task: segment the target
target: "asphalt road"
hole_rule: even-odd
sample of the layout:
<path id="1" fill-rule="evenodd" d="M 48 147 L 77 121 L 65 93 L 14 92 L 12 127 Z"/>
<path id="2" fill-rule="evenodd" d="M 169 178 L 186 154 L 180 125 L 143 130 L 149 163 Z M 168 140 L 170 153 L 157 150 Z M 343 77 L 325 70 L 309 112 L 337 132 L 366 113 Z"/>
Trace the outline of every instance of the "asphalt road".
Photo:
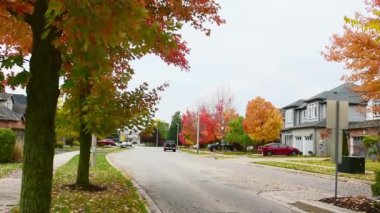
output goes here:
<path id="1" fill-rule="evenodd" d="M 207 157 L 201 157 L 181 152 L 165 152 L 160 148 L 136 147 L 128 151 L 110 154 L 109 158 L 113 164 L 131 175 L 153 200 L 163 212 L 292 212 L 289 204 L 302 200 L 315 200 L 325 197 L 333 197 L 334 189 L 334 183 L 333 178 L 320 177 L 313 175 L 296 172 L 291 172 L 281 169 L 256 165 L 251 163 L 245 158 L 219 160 Z M 339 182 L 339 195 L 363 195 L 370 196 L 370 189 L 369 185 L 354 181 Z"/>

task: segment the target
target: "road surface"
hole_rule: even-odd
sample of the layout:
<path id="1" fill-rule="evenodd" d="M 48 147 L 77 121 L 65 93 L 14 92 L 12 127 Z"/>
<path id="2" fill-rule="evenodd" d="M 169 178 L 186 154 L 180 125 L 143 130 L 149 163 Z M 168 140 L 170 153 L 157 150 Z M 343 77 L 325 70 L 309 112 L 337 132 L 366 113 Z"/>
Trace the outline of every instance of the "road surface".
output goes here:
<path id="1" fill-rule="evenodd" d="M 110 154 L 109 158 L 113 164 L 131 175 L 153 200 L 162 212 L 292 212 L 290 204 L 300 200 L 317 200 L 324 197 L 331 197 L 334 193 L 334 183 L 333 178 L 325 178 L 297 172 L 291 172 L 281 169 L 268 167 L 252 164 L 246 160 L 234 159 L 216 159 L 208 157 L 202 157 L 182 152 L 165 152 L 160 148 L 136 147 L 128 151 Z M 370 189 L 369 185 L 354 181 L 339 183 L 339 195 L 363 195 L 370 196 Z"/>

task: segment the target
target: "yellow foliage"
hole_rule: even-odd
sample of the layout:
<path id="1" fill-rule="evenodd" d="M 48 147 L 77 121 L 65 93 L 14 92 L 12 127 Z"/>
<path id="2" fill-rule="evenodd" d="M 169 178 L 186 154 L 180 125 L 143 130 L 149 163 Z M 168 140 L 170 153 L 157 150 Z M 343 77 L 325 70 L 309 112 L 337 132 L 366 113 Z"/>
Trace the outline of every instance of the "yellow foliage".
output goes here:
<path id="1" fill-rule="evenodd" d="M 271 103 L 260 97 L 258 97 L 255 99 L 250 101 L 247 106 L 246 111 L 246 116 L 243 125 L 245 131 L 253 141 L 263 143 L 278 140 L 280 135 L 280 132 L 283 126 L 283 122 L 281 112 L 276 108 Z"/>

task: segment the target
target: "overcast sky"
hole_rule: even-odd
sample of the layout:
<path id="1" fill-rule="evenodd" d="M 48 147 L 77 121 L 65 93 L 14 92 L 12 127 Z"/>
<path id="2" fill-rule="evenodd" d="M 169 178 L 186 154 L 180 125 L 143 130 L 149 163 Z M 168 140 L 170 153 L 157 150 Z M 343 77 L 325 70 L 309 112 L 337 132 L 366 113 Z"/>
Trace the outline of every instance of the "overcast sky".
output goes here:
<path id="1" fill-rule="evenodd" d="M 364 12 L 364 0 L 320 0 L 316 1 L 308 0 L 217 0 L 222 7 L 220 14 L 227 22 L 224 26 L 214 27 L 210 38 L 200 32 L 187 28 L 183 32 L 183 36 L 192 50 L 188 58 L 191 68 L 189 72 L 182 71 L 178 68 L 168 65 L 155 56 L 147 56 L 138 61 L 134 61 L 132 65 L 136 73 L 131 85 L 133 87 L 144 81 L 155 87 L 169 81 L 170 85 L 163 94 L 156 117 L 170 123 L 172 115 L 177 111 L 184 112 L 210 100 L 217 90 L 228 89 L 235 99 L 235 107 L 241 115 L 245 115 L 245 109 L 248 101 L 260 96 L 271 102 L 277 107 L 282 107 L 301 98 L 308 98 L 322 91 L 331 89 L 343 83 L 340 78 L 346 72 L 341 64 L 332 63 L 325 61 L 321 54 L 333 33 L 341 33 L 342 29 L 344 16 L 354 17 L 355 12 Z M 24 92 L 17 89 L 16 93 Z"/>
<path id="2" fill-rule="evenodd" d="M 321 54 L 333 33 L 342 33 L 343 20 L 344 16 L 352 17 L 356 11 L 364 12 L 364 0 L 320 0 L 316 1 L 308 0 L 217 0 L 222 7 L 221 16 L 228 22 L 220 27 L 214 27 L 210 38 L 197 31 L 189 29 L 184 30 L 183 35 L 192 51 L 188 57 L 191 68 L 190 72 L 185 72 L 172 66 L 168 66 L 158 58 L 154 56 L 148 56 L 133 63 L 136 73 L 133 81 L 134 85 L 147 80 L 153 87 L 169 81 L 170 86 L 163 94 L 156 117 L 170 123 L 171 117 L 176 110 L 183 112 L 187 109 L 192 109 L 203 102 L 207 102 L 218 89 L 227 87 L 234 96 L 236 108 L 241 115 L 245 115 L 245 109 L 248 101 L 258 96 L 270 101 L 277 107 L 281 107 L 298 99 L 310 97 L 322 91 L 331 89 L 343 83 L 340 78 L 345 72 L 342 65 L 325 61 Z"/>

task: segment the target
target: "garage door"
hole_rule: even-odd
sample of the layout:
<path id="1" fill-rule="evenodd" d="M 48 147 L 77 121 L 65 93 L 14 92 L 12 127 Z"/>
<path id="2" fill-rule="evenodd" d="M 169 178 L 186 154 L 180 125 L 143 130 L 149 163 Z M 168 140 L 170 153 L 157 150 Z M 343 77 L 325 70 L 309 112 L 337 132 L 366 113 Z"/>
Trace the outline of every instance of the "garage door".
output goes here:
<path id="1" fill-rule="evenodd" d="M 293 146 L 294 147 L 301 151 L 303 150 L 303 144 L 302 137 L 300 136 L 296 136 L 294 141 Z"/>
<path id="2" fill-rule="evenodd" d="M 312 136 L 304 136 L 303 145 L 303 155 L 314 155 L 315 153 L 314 143 L 313 138 Z"/>

